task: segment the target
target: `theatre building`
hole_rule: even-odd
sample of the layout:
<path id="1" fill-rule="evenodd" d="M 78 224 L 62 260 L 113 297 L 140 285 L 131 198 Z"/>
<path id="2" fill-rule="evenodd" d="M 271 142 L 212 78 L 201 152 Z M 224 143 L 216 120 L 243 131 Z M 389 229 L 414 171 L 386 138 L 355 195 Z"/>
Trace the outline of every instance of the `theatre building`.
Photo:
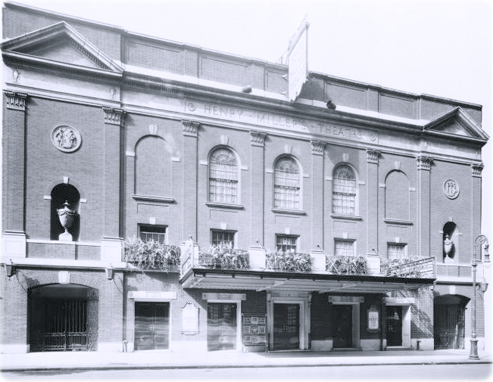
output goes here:
<path id="1" fill-rule="evenodd" d="M 431 95 L 415 94 L 313 72 L 296 73 L 295 64 L 303 69 L 308 25 L 302 26 L 285 65 L 242 57 L 128 31 L 120 28 L 12 3 L 3 4 L 3 136 L 1 296 L 1 351 L 5 353 L 49 351 L 106 351 L 111 352 L 159 350 L 175 352 L 235 350 L 241 352 L 288 350 L 313 351 L 468 348 L 472 324 L 472 249 L 477 248 L 477 332 L 480 350 L 484 345 L 484 298 L 488 293 L 483 282 L 488 256 L 484 243 L 473 246 L 481 231 L 482 148 L 489 138 L 481 126 L 482 106 Z"/>

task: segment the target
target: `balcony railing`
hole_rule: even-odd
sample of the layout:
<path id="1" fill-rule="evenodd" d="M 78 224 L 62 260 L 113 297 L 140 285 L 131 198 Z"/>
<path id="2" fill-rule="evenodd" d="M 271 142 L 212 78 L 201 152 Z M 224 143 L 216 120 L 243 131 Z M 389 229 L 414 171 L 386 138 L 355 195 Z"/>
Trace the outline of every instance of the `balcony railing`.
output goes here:
<path id="1" fill-rule="evenodd" d="M 392 260 L 385 260 L 381 262 L 381 274 L 386 276 L 393 277 L 424 278 L 431 278 L 435 277 L 435 258 L 424 258 L 415 256 L 413 257 L 409 257 Z"/>

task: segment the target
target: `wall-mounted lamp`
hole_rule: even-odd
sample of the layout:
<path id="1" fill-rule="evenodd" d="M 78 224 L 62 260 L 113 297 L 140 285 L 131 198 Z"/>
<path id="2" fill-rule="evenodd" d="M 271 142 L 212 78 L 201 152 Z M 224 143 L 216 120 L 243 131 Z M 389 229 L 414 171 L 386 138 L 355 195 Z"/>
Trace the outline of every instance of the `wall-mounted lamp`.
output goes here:
<path id="1" fill-rule="evenodd" d="M 482 280 L 484 281 L 480 283 L 480 288 L 483 293 L 485 293 L 487 291 L 488 287 L 489 284 L 485 281 L 487 280 Z"/>
<path id="2" fill-rule="evenodd" d="M 436 288 L 436 281 L 432 282 L 434 283 L 428 288 L 433 292 L 434 292 Z"/>
<path id="3" fill-rule="evenodd" d="M 108 280 L 113 280 L 114 274 L 114 270 L 111 264 L 110 265 L 110 266 L 105 268 L 105 273 Z"/>
<path id="4" fill-rule="evenodd" d="M 10 264 L 6 263 L 4 264 L 6 275 L 6 276 L 10 278 L 11 277 L 15 274 L 15 267 L 11 259 L 10 260 Z"/>
<path id="5" fill-rule="evenodd" d="M 484 263 L 490 263 L 489 250 L 489 244 L 485 244 L 484 249 Z"/>

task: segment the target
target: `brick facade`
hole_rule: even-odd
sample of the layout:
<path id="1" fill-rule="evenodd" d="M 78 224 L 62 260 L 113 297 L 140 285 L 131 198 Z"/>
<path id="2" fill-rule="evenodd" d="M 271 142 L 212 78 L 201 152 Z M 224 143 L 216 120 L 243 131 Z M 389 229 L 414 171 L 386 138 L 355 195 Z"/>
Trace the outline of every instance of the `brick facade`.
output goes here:
<path id="1" fill-rule="evenodd" d="M 113 27 L 8 3 L 4 8 L 3 43 L 5 81 L 3 104 L 3 265 L 14 264 L 15 275 L 1 277 L 3 351 L 29 351 L 30 293 L 36 289 L 55 299 L 62 272 L 69 271 L 71 286 L 98 292 L 97 351 L 134 350 L 137 323 L 135 303 L 168 303 L 169 349 L 179 351 L 195 348 L 205 350 L 208 342 L 208 304 L 232 303 L 238 306 L 237 334 L 242 330 L 242 315 L 266 317 L 266 341 L 271 349 L 277 332 L 273 316 L 276 303 L 299 307 L 298 349 L 334 350 L 335 312 L 338 306 L 350 306 L 353 336 L 348 347 L 383 351 L 389 337 L 387 307 L 397 307 L 402 333 L 401 347 L 434 349 L 437 334 L 434 301 L 441 296 L 459 296 L 465 310 L 465 338 L 470 337 L 472 287 L 470 267 L 472 242 L 480 233 L 481 183 L 481 149 L 488 139 L 481 127 L 481 106 L 437 97 L 409 94 L 311 72 L 296 103 L 285 100 L 287 66 L 232 56 L 136 34 Z M 123 258 L 124 240 L 139 236 L 140 225 L 162 228 L 166 244 L 179 245 L 191 239 L 204 253 L 212 241 L 212 230 L 233 233 L 235 248 L 255 253 L 275 252 L 279 237 L 295 238 L 296 251 L 312 257 L 312 277 L 264 271 L 266 266 L 244 272 L 183 268 L 164 271 L 143 271 Z M 385 289 L 379 265 L 388 260 L 388 246 L 404 247 L 403 257 L 434 259 L 437 277 L 425 277 L 408 285 L 406 279 L 389 279 L 392 285 Z M 374 268 L 365 276 L 336 278 L 325 269 L 326 256 L 336 255 L 336 242 L 349 243 L 353 255 L 363 257 Z M 212 153 L 218 148 L 230 153 L 236 171 L 228 183 L 234 190 L 234 201 L 211 201 L 213 177 Z M 54 238 L 54 225 L 62 231 L 57 214 L 57 188 L 77 190 L 78 226 L 74 241 Z M 276 193 L 288 192 L 280 185 L 278 163 L 284 158 L 294 163 L 296 207 L 276 206 Z M 451 222 L 454 228 L 454 261 L 444 263 L 444 237 Z M 198 331 L 187 332 L 183 309 L 189 305 L 198 310 Z M 55 134 L 62 126 L 79 135 L 76 148 L 69 143 L 57 142 Z M 484 337 L 484 293 L 478 291 L 477 312 L 478 337 Z M 350 191 L 341 192 L 337 171 L 342 165 L 349 169 Z M 335 196 L 339 191 L 341 200 L 352 205 L 351 212 L 337 213 Z M 68 41 L 54 52 L 49 47 L 58 36 Z M 369 311 L 378 312 L 378 322 L 369 324 Z M 252 94 L 241 92 L 250 83 Z M 337 107 L 326 109 L 329 98 Z M 457 189 L 444 189 L 447 181 Z M 104 272 L 111 269 L 115 272 L 112 278 Z"/>

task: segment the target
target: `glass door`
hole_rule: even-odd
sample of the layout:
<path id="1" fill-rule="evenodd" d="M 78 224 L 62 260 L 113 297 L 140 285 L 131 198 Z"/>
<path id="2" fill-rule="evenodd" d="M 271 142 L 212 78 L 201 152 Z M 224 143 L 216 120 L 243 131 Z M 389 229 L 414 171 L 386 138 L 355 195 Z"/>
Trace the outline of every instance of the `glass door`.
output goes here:
<path id="1" fill-rule="evenodd" d="M 237 347 L 237 303 L 208 303 L 207 322 L 207 341 L 208 351 L 227 350 L 235 350 Z"/>
<path id="2" fill-rule="evenodd" d="M 148 350 L 169 349 L 169 303 L 141 302 L 135 302 L 135 350 Z"/>
<path id="3" fill-rule="evenodd" d="M 402 346 L 402 306 L 390 306 L 386 308 L 386 319 L 387 341 L 387 346 Z"/>
<path id="4" fill-rule="evenodd" d="M 332 305 L 333 313 L 332 317 L 333 339 L 333 348 L 348 348 L 352 347 L 352 309 L 353 309 L 351 305 Z"/>
<path id="5" fill-rule="evenodd" d="M 300 346 L 299 329 L 300 331 L 300 304 L 274 304 L 274 350 L 298 350 Z"/>

